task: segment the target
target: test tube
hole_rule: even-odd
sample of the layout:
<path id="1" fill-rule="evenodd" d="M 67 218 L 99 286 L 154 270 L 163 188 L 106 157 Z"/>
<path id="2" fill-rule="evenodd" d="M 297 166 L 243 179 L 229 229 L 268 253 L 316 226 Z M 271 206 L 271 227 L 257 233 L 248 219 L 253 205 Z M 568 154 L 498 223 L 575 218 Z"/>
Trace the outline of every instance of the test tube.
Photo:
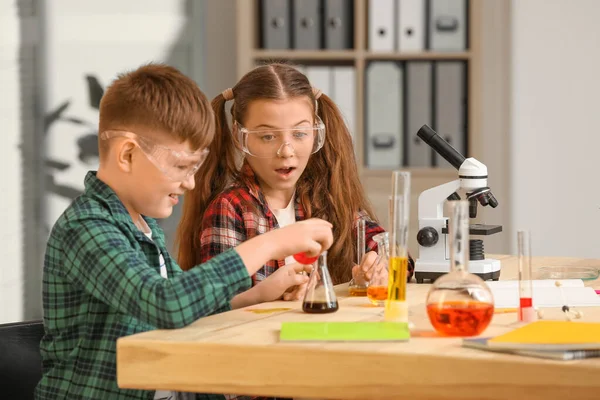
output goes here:
<path id="1" fill-rule="evenodd" d="M 532 296 L 533 298 L 532 279 L 531 252 L 530 233 L 526 231 L 517 231 L 518 251 L 519 281 L 519 310 L 518 317 L 520 322 L 530 322 L 536 320 L 536 313 L 533 307 Z"/>
<path id="2" fill-rule="evenodd" d="M 408 229 L 410 197 L 410 173 L 405 171 L 394 171 L 392 175 L 392 208 L 389 246 L 389 274 L 388 297 L 385 304 L 384 317 L 385 321 L 400 322 L 408 322 L 408 309 L 406 297 L 408 266 Z"/>
<path id="3" fill-rule="evenodd" d="M 365 218 L 359 218 L 357 222 L 357 265 L 360 265 L 365 254 Z"/>
<path id="4" fill-rule="evenodd" d="M 365 224 L 366 222 L 364 218 L 358 218 L 356 225 L 356 239 L 357 249 L 356 253 L 357 255 L 356 264 L 360 266 L 365 253 Z M 363 272 L 358 272 L 361 276 L 360 283 L 352 280 L 349 285 L 349 292 L 350 296 L 367 296 L 368 282 L 366 282 L 366 278 Z"/>

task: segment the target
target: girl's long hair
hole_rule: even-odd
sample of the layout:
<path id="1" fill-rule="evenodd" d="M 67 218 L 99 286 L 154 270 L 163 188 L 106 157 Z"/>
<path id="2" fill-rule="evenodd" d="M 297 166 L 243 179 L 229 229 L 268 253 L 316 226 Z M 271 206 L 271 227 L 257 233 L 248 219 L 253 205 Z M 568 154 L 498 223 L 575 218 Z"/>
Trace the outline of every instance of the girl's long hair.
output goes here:
<path id="1" fill-rule="evenodd" d="M 334 243 L 328 251 L 328 267 L 334 283 L 343 283 L 351 279 L 351 269 L 356 260 L 355 223 L 358 211 L 365 211 L 373 220 L 377 219 L 360 182 L 351 135 L 337 105 L 324 93 L 316 100 L 311 85 L 305 75 L 289 64 L 271 64 L 258 67 L 247 73 L 232 89 L 234 97 L 231 112 L 232 121 L 239 121 L 243 126 L 249 104 L 257 99 L 281 100 L 306 96 L 317 106 L 317 113 L 325 125 L 325 141 L 323 147 L 310 157 L 306 168 L 296 185 L 296 193 L 305 211 L 306 218 L 317 217 L 327 220 L 333 224 Z M 216 118 L 216 130 L 208 158 L 195 176 L 196 188 L 186 193 L 182 216 L 177 235 L 178 251 L 178 262 L 183 270 L 188 270 L 200 263 L 200 237 L 203 214 L 212 200 L 234 181 L 246 179 L 239 169 L 240 153 L 229 126 L 225 109 L 226 99 L 221 94 L 213 99 L 212 105 Z"/>

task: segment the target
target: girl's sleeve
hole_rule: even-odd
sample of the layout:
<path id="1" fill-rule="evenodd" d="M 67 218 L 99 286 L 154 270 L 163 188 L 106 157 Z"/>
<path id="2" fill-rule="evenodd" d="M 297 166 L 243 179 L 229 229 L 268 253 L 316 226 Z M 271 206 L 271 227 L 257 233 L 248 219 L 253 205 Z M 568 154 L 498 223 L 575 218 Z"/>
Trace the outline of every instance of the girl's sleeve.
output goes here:
<path id="1" fill-rule="evenodd" d="M 361 218 L 365 219 L 365 243 L 366 247 L 365 252 L 373 251 L 377 252 L 378 248 L 377 244 L 373 238 L 376 235 L 386 231 L 376 222 L 364 211 L 359 211 L 357 218 Z M 407 280 L 410 281 L 414 273 L 415 263 L 409 251 L 408 254 L 408 267 Z"/>
<path id="2" fill-rule="evenodd" d="M 221 197 L 214 200 L 205 212 L 202 221 L 202 227 L 200 236 L 201 248 L 201 261 L 205 262 L 229 249 L 237 246 L 246 240 L 245 229 L 242 214 L 238 213 L 234 206 L 227 198 Z"/>

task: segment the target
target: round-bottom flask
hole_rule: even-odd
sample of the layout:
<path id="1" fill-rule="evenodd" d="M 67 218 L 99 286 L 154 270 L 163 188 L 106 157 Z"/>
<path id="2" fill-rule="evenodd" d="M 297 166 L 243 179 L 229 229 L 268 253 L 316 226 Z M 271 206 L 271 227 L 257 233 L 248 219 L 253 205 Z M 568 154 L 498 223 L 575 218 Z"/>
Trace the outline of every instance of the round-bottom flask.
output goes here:
<path id="1" fill-rule="evenodd" d="M 426 302 L 427 312 L 430 322 L 437 331 L 447 336 L 475 336 L 481 334 L 490 323 L 494 313 L 494 304 L 492 292 L 480 277 L 466 271 L 469 261 L 469 231 L 468 202 L 464 201 L 450 201 L 451 215 L 449 222 L 449 238 L 451 271 L 437 279 L 430 288 Z"/>
<path id="2" fill-rule="evenodd" d="M 437 279 L 432 286 L 427 297 L 427 313 L 434 328 L 440 333 L 451 336 L 475 336 L 480 334 L 487 328 L 494 314 L 494 305 L 491 291 L 482 279 L 476 275 L 463 271 L 453 271 Z"/>

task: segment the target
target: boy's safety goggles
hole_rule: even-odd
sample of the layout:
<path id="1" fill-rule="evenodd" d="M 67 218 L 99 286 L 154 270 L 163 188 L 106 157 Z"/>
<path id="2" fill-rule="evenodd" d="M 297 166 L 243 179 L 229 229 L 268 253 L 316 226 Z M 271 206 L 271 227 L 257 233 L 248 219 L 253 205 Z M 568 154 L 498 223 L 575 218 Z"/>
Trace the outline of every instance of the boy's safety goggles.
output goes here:
<path id="1" fill-rule="evenodd" d="M 204 149 L 193 152 L 178 151 L 156 144 L 151 140 L 132 132 L 116 130 L 108 130 L 100 133 L 100 139 L 107 140 L 117 137 L 124 137 L 133 140 L 140 149 L 153 164 L 170 179 L 174 181 L 184 181 L 197 172 L 209 153 L 209 149 Z"/>
<path id="2" fill-rule="evenodd" d="M 244 152 L 251 156 L 261 158 L 273 158 L 283 156 L 284 147 L 288 147 L 294 156 L 305 157 L 315 153 L 320 150 L 323 146 L 325 138 L 325 126 L 321 119 L 317 116 L 316 123 L 312 126 L 303 126 L 287 129 L 272 129 L 248 130 L 236 121 L 238 141 Z"/>

